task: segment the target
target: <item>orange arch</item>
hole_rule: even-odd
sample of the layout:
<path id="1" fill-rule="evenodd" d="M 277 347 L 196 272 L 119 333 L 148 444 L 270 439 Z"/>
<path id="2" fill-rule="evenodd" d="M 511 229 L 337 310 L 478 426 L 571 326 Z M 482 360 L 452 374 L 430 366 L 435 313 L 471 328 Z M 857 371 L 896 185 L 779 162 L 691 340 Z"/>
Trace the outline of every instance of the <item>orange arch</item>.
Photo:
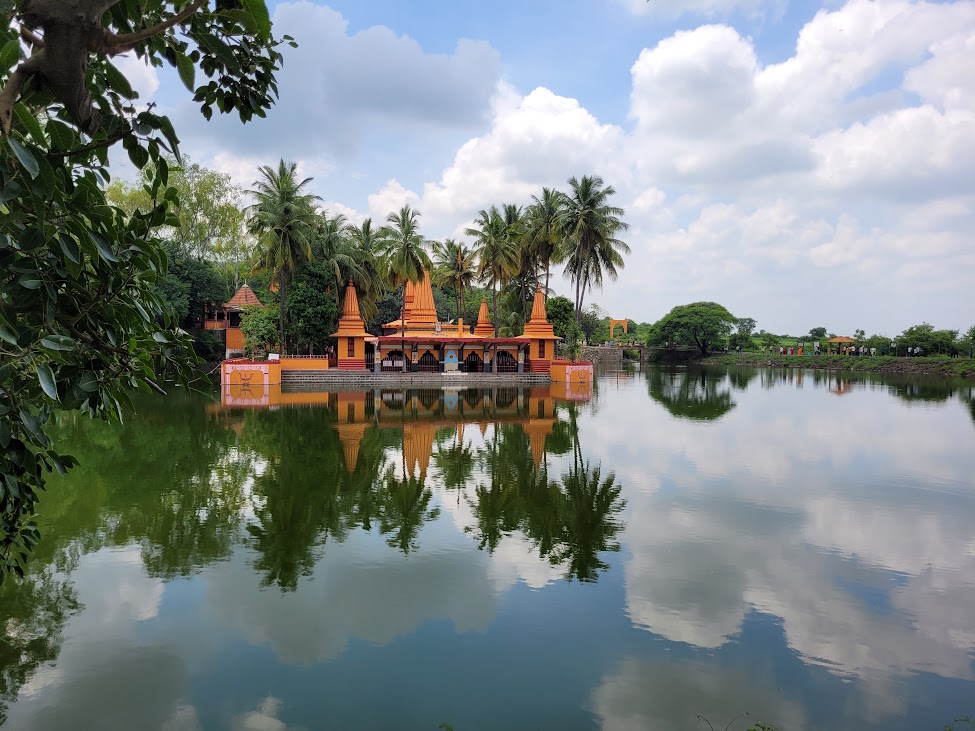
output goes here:
<path id="1" fill-rule="evenodd" d="M 615 328 L 617 325 L 621 325 L 623 330 L 624 334 L 628 333 L 628 319 L 619 319 L 621 320 L 610 319 L 609 333 L 609 337 L 612 341 Z"/>

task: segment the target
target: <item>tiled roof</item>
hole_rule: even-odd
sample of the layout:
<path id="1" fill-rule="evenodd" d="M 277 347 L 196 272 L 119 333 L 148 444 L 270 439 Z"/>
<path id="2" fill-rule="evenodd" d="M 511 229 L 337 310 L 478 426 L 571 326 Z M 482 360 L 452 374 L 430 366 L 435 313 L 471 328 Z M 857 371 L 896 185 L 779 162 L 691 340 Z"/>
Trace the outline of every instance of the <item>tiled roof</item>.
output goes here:
<path id="1" fill-rule="evenodd" d="M 224 306 L 228 308 L 233 307 L 241 307 L 251 305 L 260 305 L 262 304 L 250 287 L 245 282 L 237 291 L 229 301 Z"/>

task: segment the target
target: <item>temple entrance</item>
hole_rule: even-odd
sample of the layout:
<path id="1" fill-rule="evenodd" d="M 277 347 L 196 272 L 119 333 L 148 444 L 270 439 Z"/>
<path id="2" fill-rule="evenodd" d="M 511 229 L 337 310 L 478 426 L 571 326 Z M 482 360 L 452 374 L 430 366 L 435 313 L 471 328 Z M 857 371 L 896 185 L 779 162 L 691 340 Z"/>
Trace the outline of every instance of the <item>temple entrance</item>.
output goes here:
<path id="1" fill-rule="evenodd" d="M 465 357 L 464 364 L 466 372 L 483 372 L 483 361 L 480 355 L 475 352 L 471 352 Z"/>
<path id="2" fill-rule="evenodd" d="M 403 370 L 403 362 L 404 356 L 402 350 L 396 350 L 388 353 L 383 357 L 381 367 L 381 372 L 398 372 Z M 408 371 L 410 362 L 408 358 L 406 363 Z"/>
<path id="3" fill-rule="evenodd" d="M 517 362 L 510 352 L 506 351 L 499 351 L 496 356 L 494 361 L 495 365 L 495 371 L 499 373 L 516 373 L 518 368 Z"/>
<path id="4" fill-rule="evenodd" d="M 365 348 L 365 356 L 366 370 L 373 371 L 375 363 L 375 348 L 371 343 L 366 343 Z"/>
<path id="5" fill-rule="evenodd" d="M 422 372 L 438 372 L 439 368 L 439 362 L 435 355 L 429 351 L 427 351 L 418 359 L 417 371 Z"/>

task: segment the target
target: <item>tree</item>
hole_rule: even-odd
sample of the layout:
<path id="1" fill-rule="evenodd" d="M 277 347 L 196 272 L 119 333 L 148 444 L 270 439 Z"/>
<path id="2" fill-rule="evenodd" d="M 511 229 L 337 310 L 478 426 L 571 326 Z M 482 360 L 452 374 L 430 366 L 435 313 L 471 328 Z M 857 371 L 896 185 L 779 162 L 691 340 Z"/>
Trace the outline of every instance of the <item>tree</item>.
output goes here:
<path id="1" fill-rule="evenodd" d="M 565 275 L 575 283 L 575 305 L 576 321 L 580 320 L 585 292 L 594 285 L 601 288 L 604 274 L 615 281 L 618 275 L 618 270 L 624 266 L 622 254 L 630 252 L 629 245 L 615 237 L 629 226 L 619 218 L 625 213 L 622 208 L 610 205 L 607 200 L 616 192 L 612 186 L 604 187 L 604 181 L 598 176 L 584 176 L 580 179 L 572 178 L 568 181 L 571 189 L 566 199 L 563 221 L 563 250 L 559 257 L 566 262 Z"/>
<path id="2" fill-rule="evenodd" d="M 936 330 L 927 322 L 907 328 L 897 339 L 899 344 L 909 348 L 920 347 L 923 355 L 938 354 L 950 354 L 956 346 L 958 331 L 954 330 Z"/>
<path id="3" fill-rule="evenodd" d="M 866 337 L 864 329 L 856 329 L 854 335 L 854 339 L 858 342 L 864 341 Z"/>
<path id="4" fill-rule="evenodd" d="M 546 306 L 546 312 L 549 321 L 552 325 L 556 336 L 563 338 L 567 337 L 570 325 L 575 327 L 573 303 L 567 297 L 561 296 L 556 296 L 548 299 Z"/>
<path id="5" fill-rule="evenodd" d="M 273 308 L 267 307 L 249 306 L 243 309 L 241 317 L 241 330 L 244 336 L 245 347 L 246 353 L 253 354 L 259 350 L 267 351 L 274 347 L 275 342 L 280 335 L 277 325 L 277 314 Z"/>
<path id="6" fill-rule="evenodd" d="M 827 335 L 827 327 L 814 327 L 809 330 L 808 336 L 810 340 L 815 341 L 826 339 Z"/>
<path id="7" fill-rule="evenodd" d="M 303 190 L 312 179 L 297 180 L 296 165 L 281 159 L 276 170 L 268 166 L 261 166 L 254 190 L 248 192 L 257 200 L 249 209 L 249 230 L 258 238 L 259 260 L 258 267 L 270 273 L 272 283 L 277 285 L 280 297 L 279 322 L 280 346 L 283 353 L 287 353 L 286 327 L 287 286 L 302 263 L 312 258 L 311 242 L 315 234 L 317 217 L 312 204 L 320 198 Z"/>
<path id="8" fill-rule="evenodd" d="M 383 257 L 383 272 L 388 283 L 395 288 L 408 282 L 416 283 L 422 280 L 425 272 L 431 268 L 431 260 L 425 249 L 426 242 L 419 230 L 419 213 L 406 204 L 396 213 L 390 213 L 387 217 L 387 225 L 381 230 L 381 250 Z M 405 337 L 405 286 L 401 314 L 401 332 Z M 403 356 L 403 371 L 406 371 L 406 360 L 404 351 Z"/>
<path id="9" fill-rule="evenodd" d="M 371 218 L 365 218 L 360 226 L 350 225 L 348 229 L 348 234 L 352 242 L 358 250 L 358 260 L 359 266 L 365 275 L 365 281 L 362 287 L 357 286 L 360 311 L 363 318 L 367 321 L 376 316 L 379 299 L 387 292 L 378 265 L 377 258 L 381 245 L 381 238 L 378 230 L 373 227 Z"/>
<path id="10" fill-rule="evenodd" d="M 526 212 L 524 237 L 526 246 L 530 248 L 545 272 L 545 294 L 548 298 L 551 263 L 560 263 L 564 251 L 563 243 L 563 218 L 567 203 L 565 194 L 557 190 L 543 187 L 542 197 L 532 196 L 532 203 Z"/>
<path id="11" fill-rule="evenodd" d="M 155 287 L 167 266 L 158 228 L 174 224 L 178 191 L 168 186 L 169 168 L 163 152 L 178 153 L 178 137 L 169 119 L 141 106 L 127 78 L 109 61 L 115 55 L 131 51 L 151 65 L 172 64 L 208 119 L 215 105 L 223 113 L 236 112 L 243 122 L 262 115 L 277 97 L 275 74 L 282 61 L 263 0 L 249 0 L 247 13 L 220 3 L 213 8 L 204 0 L 183 3 L 178 10 L 162 0 L 135 3 L 106 0 L 22 0 L 4 3 L 0 15 L 0 290 L 0 532 L 0 581 L 11 571 L 20 574 L 39 534 L 31 519 L 46 470 L 66 471 L 75 461 L 60 454 L 45 431 L 53 411 L 80 410 L 100 418 L 120 418 L 133 387 L 163 390 L 157 380 L 191 378 L 194 357 L 187 336 L 174 329 L 175 321 Z M 154 173 L 144 189 L 151 208 L 129 211 L 110 202 L 103 187 L 109 180 L 109 147 L 120 142 L 138 170 L 152 165 Z M 197 71 L 210 79 L 197 86 Z"/>
<path id="12" fill-rule="evenodd" d="M 446 239 L 442 242 L 433 242 L 433 259 L 436 265 L 433 275 L 434 283 L 446 286 L 450 286 L 454 289 L 458 316 L 463 312 L 464 290 L 471 287 L 477 275 L 476 268 L 476 254 L 471 248 L 452 239 Z"/>
<path id="13" fill-rule="evenodd" d="M 338 326 L 339 307 L 328 289 L 335 287 L 332 270 L 328 263 L 320 260 L 315 260 L 301 269 L 289 289 L 287 307 L 289 318 L 286 324 L 289 341 L 293 343 L 294 350 L 314 354 L 317 348 L 319 353 L 324 352 Z"/>
<path id="14" fill-rule="evenodd" d="M 466 230 L 466 234 L 475 238 L 475 248 L 478 258 L 478 277 L 491 287 L 493 324 L 496 332 L 499 326 L 498 318 L 497 295 L 498 285 L 503 286 L 508 277 L 517 270 L 517 252 L 511 238 L 508 223 L 495 205 L 479 212 L 474 226 Z"/>
<path id="15" fill-rule="evenodd" d="M 735 317 L 721 305 L 711 302 L 699 302 L 675 307 L 652 327 L 648 343 L 652 345 L 673 342 L 697 347 L 702 355 L 706 355 L 712 345 L 727 337 L 736 321 Z"/>
<path id="16" fill-rule="evenodd" d="M 179 203 L 176 209 L 176 225 L 169 230 L 164 230 L 160 233 L 175 243 L 181 254 L 186 258 L 194 258 L 201 261 L 213 257 L 218 251 L 229 252 L 233 242 L 244 238 L 244 215 L 241 209 L 242 190 L 233 184 L 228 174 L 204 168 L 185 157 L 180 161 L 167 157 L 170 175 L 170 186 L 176 189 Z M 142 173 L 143 183 L 149 182 L 154 172 L 145 168 Z"/>

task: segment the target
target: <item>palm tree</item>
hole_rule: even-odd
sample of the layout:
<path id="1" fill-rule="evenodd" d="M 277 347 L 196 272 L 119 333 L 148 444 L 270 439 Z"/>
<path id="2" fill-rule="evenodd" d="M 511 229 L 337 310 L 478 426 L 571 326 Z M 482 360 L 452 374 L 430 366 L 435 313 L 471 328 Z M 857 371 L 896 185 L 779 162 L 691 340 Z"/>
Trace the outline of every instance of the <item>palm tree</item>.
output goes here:
<path id="1" fill-rule="evenodd" d="M 549 289 L 550 269 L 552 263 L 560 263 L 563 250 L 562 242 L 563 236 L 562 222 L 567 202 L 565 194 L 555 189 L 543 188 L 542 197 L 532 196 L 533 202 L 526 212 L 524 237 L 526 246 L 532 251 L 534 256 L 545 272 L 545 289 L 546 299 Z"/>
<path id="2" fill-rule="evenodd" d="M 436 265 L 434 276 L 438 284 L 451 286 L 455 289 L 456 309 L 458 317 L 462 317 L 465 288 L 471 287 L 477 275 L 475 266 L 476 262 L 475 252 L 467 246 L 450 239 L 446 239 L 442 242 L 433 242 L 433 258 Z"/>
<path id="3" fill-rule="evenodd" d="M 565 275 L 575 282 L 575 320 L 579 322 L 585 293 L 593 284 L 601 288 L 604 274 L 614 281 L 624 264 L 622 254 L 631 252 L 629 246 L 615 235 L 628 229 L 628 225 L 619 218 L 625 213 L 623 209 L 609 204 L 608 199 L 616 192 L 612 186 L 604 186 L 604 181 L 598 176 L 583 176 L 580 180 L 574 177 L 569 180 L 571 191 L 568 195 L 563 220 L 563 257 L 566 262 Z"/>
<path id="4" fill-rule="evenodd" d="M 316 217 L 314 203 L 319 197 L 303 191 L 312 179 L 297 180 L 295 163 L 285 162 L 282 158 L 276 170 L 269 166 L 260 166 L 259 171 L 260 177 L 254 184 L 254 189 L 247 192 L 257 201 L 248 210 L 248 227 L 250 232 L 257 237 L 259 253 L 258 267 L 271 273 L 271 283 L 278 285 L 280 297 L 279 324 L 280 345 L 283 353 L 287 352 L 285 331 L 287 286 L 301 264 L 312 257 L 311 242 L 314 236 Z"/>
<path id="5" fill-rule="evenodd" d="M 320 216 L 317 235 L 313 245 L 313 251 L 317 259 L 325 263 L 326 268 L 334 278 L 333 288 L 337 309 L 341 308 L 340 298 L 346 284 L 351 280 L 359 291 L 368 285 L 368 276 L 361 266 L 359 251 L 349 235 L 350 227 L 343 213 L 332 216 L 323 211 Z"/>
<path id="6" fill-rule="evenodd" d="M 359 298 L 360 310 L 363 318 L 368 321 L 375 317 L 378 310 L 378 301 L 385 293 L 385 288 L 377 260 L 381 246 L 380 230 L 373 227 L 371 218 L 365 218 L 360 226 L 350 225 L 348 229 L 349 238 L 356 249 L 359 265 L 365 275 L 365 281 L 362 287 L 357 286 Z"/>
<path id="7" fill-rule="evenodd" d="M 478 277 L 491 286 L 492 296 L 494 327 L 497 333 L 498 327 L 497 290 L 517 268 L 516 250 L 513 243 L 508 223 L 495 205 L 488 209 L 479 211 L 474 227 L 466 229 L 466 234 L 475 238 L 475 250 L 478 256 Z"/>
<path id="8" fill-rule="evenodd" d="M 431 267 L 431 260 L 425 249 L 426 242 L 420 234 L 418 221 L 420 214 L 405 204 L 398 213 L 390 213 L 387 217 L 387 225 L 380 232 L 381 243 L 380 248 L 383 254 L 383 272 L 388 283 L 394 287 L 410 282 L 417 283 L 423 279 L 424 271 Z M 405 339 L 405 287 L 401 320 L 401 333 Z M 403 355 L 403 372 L 406 368 L 405 349 Z"/>

